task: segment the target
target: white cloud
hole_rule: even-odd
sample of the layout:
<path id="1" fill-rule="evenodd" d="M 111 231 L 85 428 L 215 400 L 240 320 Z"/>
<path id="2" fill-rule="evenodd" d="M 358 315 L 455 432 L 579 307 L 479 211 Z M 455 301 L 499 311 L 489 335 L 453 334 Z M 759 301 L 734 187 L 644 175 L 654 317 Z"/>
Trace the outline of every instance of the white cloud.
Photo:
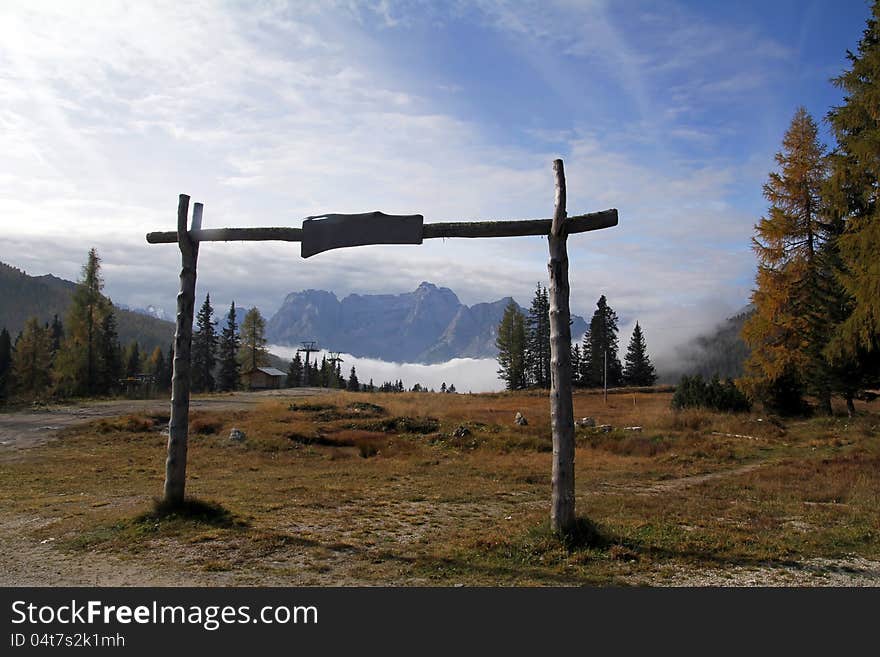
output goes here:
<path id="1" fill-rule="evenodd" d="M 348 378 L 351 367 L 355 367 L 359 382 L 367 384 L 371 379 L 376 387 L 387 381 L 401 380 L 409 390 L 417 383 L 424 387 L 439 391 L 442 384 L 455 385 L 458 393 L 499 391 L 504 389 L 504 384 L 497 376 L 498 363 L 493 359 L 479 359 L 457 358 L 444 363 L 432 365 L 409 363 L 396 363 L 356 357 L 346 354 L 339 354 L 343 360 L 342 373 Z M 297 348 L 278 345 L 269 345 L 270 352 L 286 359 L 293 359 Z M 329 356 L 329 352 L 319 352 L 310 356 L 319 360 L 324 356 Z"/>

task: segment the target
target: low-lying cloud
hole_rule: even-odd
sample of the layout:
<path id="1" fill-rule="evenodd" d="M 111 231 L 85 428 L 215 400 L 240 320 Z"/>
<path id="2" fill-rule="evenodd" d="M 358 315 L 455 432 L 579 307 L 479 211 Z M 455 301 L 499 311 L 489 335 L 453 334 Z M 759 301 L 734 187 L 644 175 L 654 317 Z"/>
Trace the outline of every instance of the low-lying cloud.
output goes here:
<path id="1" fill-rule="evenodd" d="M 432 365 L 388 362 L 374 359 L 354 357 L 348 354 L 340 354 L 343 361 L 341 367 L 343 375 L 348 379 L 351 367 L 355 367 L 359 382 L 367 384 L 371 379 L 376 387 L 387 381 L 395 382 L 401 379 L 409 391 L 416 383 L 439 392 L 442 384 L 455 385 L 456 391 L 461 393 L 474 392 L 489 392 L 502 390 L 504 385 L 497 375 L 498 363 L 493 359 L 479 359 L 457 358 L 444 363 Z M 297 348 L 278 345 L 269 345 L 270 352 L 286 359 L 293 359 Z M 319 352 L 310 356 L 320 362 L 322 356 L 329 356 L 329 352 Z"/>

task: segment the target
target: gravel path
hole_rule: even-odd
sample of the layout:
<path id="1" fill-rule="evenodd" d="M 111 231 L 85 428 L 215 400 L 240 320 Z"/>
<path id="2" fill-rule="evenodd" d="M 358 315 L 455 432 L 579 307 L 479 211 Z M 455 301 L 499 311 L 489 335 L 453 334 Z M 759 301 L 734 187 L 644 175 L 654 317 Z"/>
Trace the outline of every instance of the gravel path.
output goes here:
<path id="1" fill-rule="evenodd" d="M 44 444 L 57 437 L 58 430 L 97 419 L 137 413 L 168 413 L 171 405 L 167 399 L 136 400 L 122 399 L 114 400 L 68 405 L 49 406 L 33 410 L 21 410 L 0 414 L 0 453 L 32 448 Z M 303 397 L 327 394 L 329 390 L 318 388 L 294 388 L 290 389 L 253 392 L 241 392 L 212 396 L 194 396 L 191 401 L 191 410 L 236 410 L 245 409 L 273 397 Z"/>

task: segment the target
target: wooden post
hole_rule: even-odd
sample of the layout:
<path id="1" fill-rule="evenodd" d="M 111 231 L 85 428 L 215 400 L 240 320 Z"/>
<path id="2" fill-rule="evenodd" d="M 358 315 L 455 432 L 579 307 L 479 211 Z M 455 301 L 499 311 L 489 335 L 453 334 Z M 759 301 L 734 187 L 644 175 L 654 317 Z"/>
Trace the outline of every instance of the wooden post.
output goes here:
<path id="1" fill-rule="evenodd" d="M 575 524 L 574 468 L 574 427 L 571 370 L 571 341 L 567 247 L 566 187 L 563 163 L 560 158 L 553 162 L 555 177 L 555 210 L 548 239 L 550 256 L 548 267 L 550 280 L 549 291 L 550 309 L 549 313 L 551 352 L 551 382 L 550 399 L 553 454 L 551 508 L 551 526 L 556 533 L 565 534 L 571 531 Z"/>
<path id="2" fill-rule="evenodd" d="M 174 343 L 171 408 L 164 489 L 164 501 L 170 504 L 180 504 L 184 498 L 186 479 L 188 424 L 191 378 L 191 352 L 192 330 L 195 300 L 196 270 L 198 251 L 198 242 L 194 241 L 187 232 L 187 217 L 190 197 L 182 193 L 179 198 L 177 233 L 178 243 L 181 253 L 180 290 L 177 299 L 176 329 Z M 200 230 L 203 207 L 202 203 L 196 203 L 193 210 L 192 231 Z"/>

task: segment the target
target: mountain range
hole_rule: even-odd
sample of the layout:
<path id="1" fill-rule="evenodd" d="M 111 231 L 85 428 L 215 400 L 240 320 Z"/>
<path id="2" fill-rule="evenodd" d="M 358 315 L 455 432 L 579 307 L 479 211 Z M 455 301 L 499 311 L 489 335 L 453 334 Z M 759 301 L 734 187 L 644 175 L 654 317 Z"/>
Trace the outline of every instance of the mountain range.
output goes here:
<path id="1" fill-rule="evenodd" d="M 494 358 L 497 354 L 495 343 L 497 328 L 505 308 L 513 298 L 506 297 L 493 302 L 463 305 L 451 289 L 423 281 L 413 292 L 398 294 L 365 295 L 350 294 L 340 301 L 334 293 L 322 290 L 306 290 L 289 294 L 277 312 L 267 321 L 266 336 L 271 344 L 297 346 L 303 341 L 314 340 L 324 349 L 387 361 L 431 364 L 444 362 L 454 358 Z M 572 315 L 572 340 L 579 340 L 588 327 L 581 316 Z M 521 313 L 528 313 L 520 306 Z"/>

